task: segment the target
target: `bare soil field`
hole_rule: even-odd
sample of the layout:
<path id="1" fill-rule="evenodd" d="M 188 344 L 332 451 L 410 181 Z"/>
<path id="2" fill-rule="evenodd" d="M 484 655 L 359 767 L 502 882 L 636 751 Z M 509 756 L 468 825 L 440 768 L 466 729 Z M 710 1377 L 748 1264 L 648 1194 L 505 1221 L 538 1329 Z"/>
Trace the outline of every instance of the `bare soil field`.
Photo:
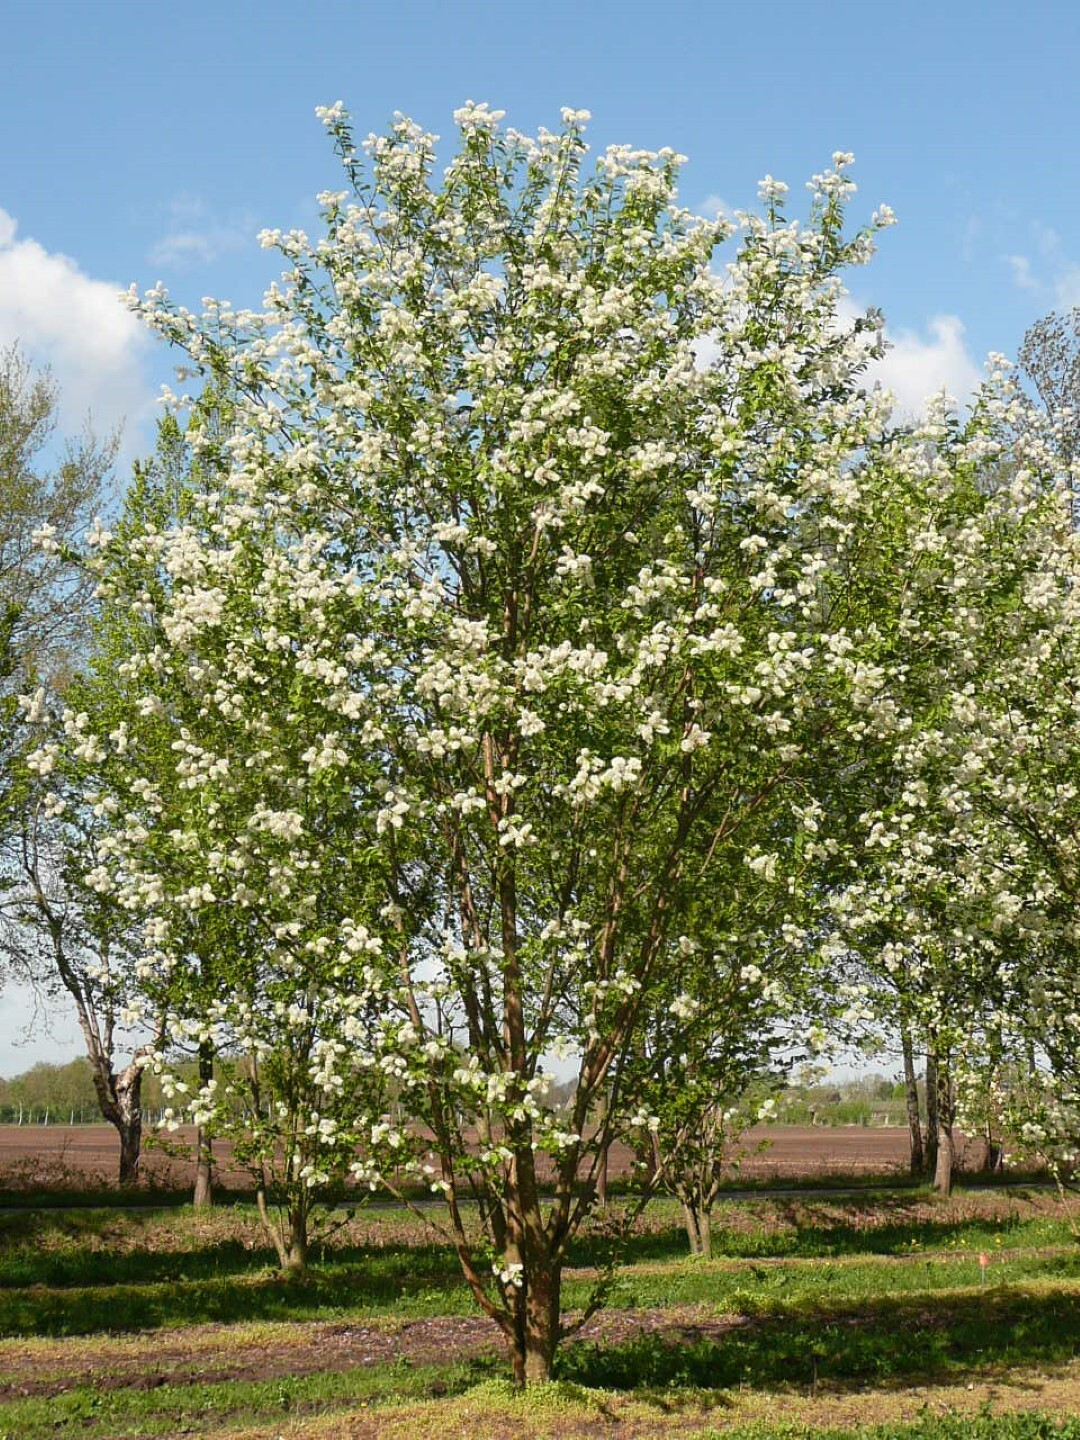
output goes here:
<path id="1" fill-rule="evenodd" d="M 106 1124 L 94 1125 L 0 1126 L 0 1187 L 15 1189 L 36 1187 L 52 1189 L 112 1186 L 116 1179 L 119 1161 L 119 1142 L 116 1130 Z M 139 1176 L 145 1184 L 158 1189 L 187 1189 L 193 1182 L 193 1128 L 184 1128 L 171 1135 L 158 1135 L 151 1130 L 145 1130 Z M 246 1173 L 232 1165 L 232 1144 L 220 1140 L 214 1147 L 218 1184 L 239 1189 L 250 1188 Z"/>
<path id="2" fill-rule="evenodd" d="M 780 1181 L 810 1178 L 902 1174 L 907 1167 L 907 1130 L 900 1127 L 800 1127 L 775 1125 L 755 1127 L 743 1137 L 743 1153 L 731 1171 L 733 1179 Z M 72 1188 L 113 1184 L 118 1164 L 118 1139 L 112 1127 L 105 1125 L 0 1126 L 0 1188 Z M 141 1178 L 154 1188 L 185 1189 L 193 1182 L 192 1130 L 186 1128 L 166 1137 L 147 1132 L 141 1164 Z M 214 1143 L 217 1184 L 234 1189 L 248 1189 L 248 1176 L 232 1162 L 232 1146 L 227 1140 Z M 626 1146 L 615 1145 L 611 1153 L 609 1175 L 615 1180 L 629 1174 L 633 1158 Z"/>

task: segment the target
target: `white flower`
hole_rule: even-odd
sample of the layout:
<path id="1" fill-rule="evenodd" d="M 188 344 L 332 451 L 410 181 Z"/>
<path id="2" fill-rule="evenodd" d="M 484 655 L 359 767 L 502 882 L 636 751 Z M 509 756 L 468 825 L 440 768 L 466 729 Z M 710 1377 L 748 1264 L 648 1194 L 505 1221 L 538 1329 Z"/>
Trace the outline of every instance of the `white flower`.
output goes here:
<path id="1" fill-rule="evenodd" d="M 779 856 L 773 852 L 747 856 L 745 862 L 750 869 L 764 880 L 771 883 L 776 877 Z"/>
<path id="2" fill-rule="evenodd" d="M 524 1282 L 524 1265 L 519 1262 L 510 1262 L 500 1266 L 497 1261 L 492 1263 L 492 1272 L 503 1286 L 519 1289 L 523 1288 Z"/>

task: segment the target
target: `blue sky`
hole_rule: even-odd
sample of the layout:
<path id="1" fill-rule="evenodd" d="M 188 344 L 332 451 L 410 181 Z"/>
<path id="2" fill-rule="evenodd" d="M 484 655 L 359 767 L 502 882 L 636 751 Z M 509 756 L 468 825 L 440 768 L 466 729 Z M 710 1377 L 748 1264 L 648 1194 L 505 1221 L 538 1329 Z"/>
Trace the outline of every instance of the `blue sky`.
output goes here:
<path id="1" fill-rule="evenodd" d="M 895 347 L 883 373 L 909 407 L 942 384 L 963 398 L 990 349 L 1014 354 L 1026 326 L 1051 309 L 1080 303 L 1080 190 L 1076 147 L 1080 6 L 1065 0 L 868 3 L 693 3 L 689 0 L 549 0 L 545 3 L 331 0 L 305 7 L 273 0 L 188 0 L 181 6 L 59 0 L 47 7 L 6 0 L 0 53 L 0 345 L 18 338 L 35 361 L 52 363 L 73 428 L 89 410 L 101 428 L 125 421 L 125 460 L 149 446 L 155 395 L 173 365 L 114 299 L 117 288 L 162 281 L 189 306 L 205 295 L 255 304 L 275 269 L 253 239 L 260 228 L 316 225 L 315 193 L 339 182 L 314 106 L 344 99 L 361 132 L 382 128 L 396 109 L 449 138 L 452 111 L 468 97 L 497 105 L 520 130 L 556 125 L 563 104 L 592 110 L 594 145 L 672 146 L 688 156 L 681 197 L 690 208 L 753 206 L 758 178 L 769 172 L 797 188 L 839 148 L 856 152 L 856 219 L 887 201 L 900 217 L 871 267 L 851 277 L 854 300 L 883 308 Z M 76 1054 L 69 1026 L 58 1017 L 56 1037 L 13 1048 L 23 1008 L 11 990 L 0 996 L 0 1073 L 12 1073 L 36 1057 Z"/>

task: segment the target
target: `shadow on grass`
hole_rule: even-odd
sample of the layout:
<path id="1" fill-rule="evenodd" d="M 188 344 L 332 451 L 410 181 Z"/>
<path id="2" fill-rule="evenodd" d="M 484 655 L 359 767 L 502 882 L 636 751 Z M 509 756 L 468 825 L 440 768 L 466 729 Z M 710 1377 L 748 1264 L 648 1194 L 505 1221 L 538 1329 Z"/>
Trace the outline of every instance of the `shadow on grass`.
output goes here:
<path id="1" fill-rule="evenodd" d="M 1026 1216 L 1017 1212 L 996 1219 L 983 1217 L 937 1219 L 925 1215 L 925 1201 L 897 1195 L 873 1198 L 874 1223 L 867 1223 L 868 1202 L 864 1199 L 828 1202 L 831 1212 L 840 1206 L 851 1211 L 851 1220 L 836 1219 L 835 1213 L 820 1221 L 807 1212 L 806 1201 L 772 1201 L 769 1217 L 752 1227 L 730 1228 L 724 1225 L 722 1207 L 714 1215 L 713 1252 L 716 1258 L 755 1259 L 824 1259 L 842 1255 L 893 1256 L 930 1251 L 966 1248 L 976 1250 L 1000 1241 L 1004 1246 L 1067 1243 L 1071 1239 L 1065 1220 L 1049 1215 Z M 626 1264 L 685 1259 L 689 1250 L 684 1229 L 674 1218 L 669 1225 L 646 1228 L 615 1245 Z M 603 1264 L 614 1246 L 601 1229 L 578 1236 L 572 1245 L 569 1264 L 583 1266 Z"/>
<path id="2" fill-rule="evenodd" d="M 998 1217 L 974 1216 L 967 1218 L 926 1216 L 924 1207 L 902 1196 L 877 1197 L 872 1204 L 873 1223 L 868 1223 L 866 1206 L 851 1205 L 852 1219 L 847 1221 L 831 1217 L 825 1224 L 808 1220 L 805 1210 L 788 1201 L 777 1206 L 776 1214 L 783 1228 L 776 1231 L 746 1234 L 722 1229 L 719 1242 L 722 1254 L 763 1258 L 771 1255 L 795 1258 L 829 1258 L 841 1255 L 901 1255 L 920 1251 L 983 1247 L 1000 1240 L 1002 1244 L 1033 1246 L 1068 1242 L 1071 1237 L 1065 1219 L 1050 1214 L 1024 1215 L 1014 1209 L 1010 1214 Z"/>
<path id="3" fill-rule="evenodd" d="M 232 1258 L 232 1244 L 197 1253 L 118 1256 L 110 1266 L 108 1256 L 93 1255 L 93 1264 L 82 1266 L 81 1283 L 71 1270 L 63 1283 L 44 1284 L 40 1272 L 27 1288 L 0 1288 L 0 1336 L 51 1336 L 130 1331 L 174 1325 L 182 1315 L 184 1324 L 324 1318 L 335 1311 L 391 1310 L 412 1315 L 470 1313 L 472 1301 L 462 1282 L 456 1255 L 442 1249 L 354 1247 L 327 1265 L 314 1267 L 304 1278 L 287 1280 L 267 1266 L 267 1257 L 242 1256 L 243 1266 L 226 1266 Z"/>
<path id="4" fill-rule="evenodd" d="M 278 1377 L 274 1379 L 170 1383 L 149 1387 L 129 1386 L 103 1390 L 88 1383 L 51 1395 L 0 1402 L 0 1435 L 29 1440 L 51 1440 L 57 1436 L 95 1437 L 99 1440 L 115 1440 L 116 1436 L 219 1435 L 240 1425 L 263 1424 L 279 1434 L 284 1413 L 292 1418 L 355 1411 L 356 1407 L 461 1396 L 494 1376 L 498 1365 L 493 1356 L 433 1366 L 385 1365 Z"/>
<path id="5" fill-rule="evenodd" d="M 200 1235 L 184 1229 L 171 1229 L 174 1217 L 153 1213 L 122 1216 L 123 1248 L 110 1244 L 110 1231 L 117 1217 L 104 1209 L 37 1215 L 28 1212 L 0 1217 L 0 1314 L 5 1307 L 4 1291 L 39 1286 L 66 1288 L 136 1286 L 253 1277 L 277 1267 L 269 1240 L 255 1221 L 243 1235 Z M 414 1278 L 427 1287 L 460 1281 L 460 1268 L 452 1250 L 433 1244 L 378 1241 L 320 1243 L 317 1233 L 312 1240 L 312 1252 L 321 1269 L 366 1269 L 381 1299 L 399 1293 L 400 1282 Z"/>
<path id="6" fill-rule="evenodd" d="M 856 1306 L 817 1306 L 813 1312 L 747 1320 L 729 1327 L 687 1326 L 666 1334 L 644 1334 L 618 1345 L 577 1342 L 565 1347 L 559 1357 L 559 1377 L 592 1387 L 655 1392 L 685 1389 L 721 1389 L 738 1385 L 764 1389 L 787 1384 L 811 1386 L 825 1382 L 891 1384 L 955 1379 L 958 1374 L 1067 1363 L 1080 1351 L 1080 1295 L 1001 1292 L 984 1295 L 948 1295 L 890 1300 Z"/>
<path id="7" fill-rule="evenodd" d="M 273 1255 L 269 1245 L 253 1248 L 237 1240 L 227 1240 L 197 1249 L 160 1249 L 152 1252 L 111 1254 L 104 1250 L 88 1251 L 71 1250 L 46 1252 L 36 1255 L 24 1252 L 0 1259 L 0 1291 L 37 1285 L 53 1287 L 78 1287 L 157 1283 L 255 1274 L 265 1270 Z"/>

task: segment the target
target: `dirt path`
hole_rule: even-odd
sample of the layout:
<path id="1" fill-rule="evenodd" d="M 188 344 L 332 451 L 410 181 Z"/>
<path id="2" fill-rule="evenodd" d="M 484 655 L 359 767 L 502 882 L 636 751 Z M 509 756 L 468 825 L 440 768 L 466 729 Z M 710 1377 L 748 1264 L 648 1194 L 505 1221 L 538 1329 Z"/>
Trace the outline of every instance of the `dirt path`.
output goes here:
<path id="1" fill-rule="evenodd" d="M 321 1323 L 272 1326 L 194 1326 L 177 1333 L 149 1332 L 117 1342 L 116 1337 L 56 1341 L 4 1342 L 0 1347 L 0 1400 L 51 1396 L 90 1382 L 100 1391 L 124 1388 L 152 1389 L 168 1384 L 274 1379 L 387 1364 L 401 1359 L 419 1367 L 501 1352 L 502 1342 L 494 1323 L 481 1315 L 366 1324 Z M 643 1334 L 658 1334 L 673 1343 L 717 1337 L 746 1323 L 738 1317 L 719 1317 L 706 1307 L 690 1306 L 648 1310 L 611 1310 L 593 1318 L 580 1334 L 583 1339 L 616 1345 Z"/>

